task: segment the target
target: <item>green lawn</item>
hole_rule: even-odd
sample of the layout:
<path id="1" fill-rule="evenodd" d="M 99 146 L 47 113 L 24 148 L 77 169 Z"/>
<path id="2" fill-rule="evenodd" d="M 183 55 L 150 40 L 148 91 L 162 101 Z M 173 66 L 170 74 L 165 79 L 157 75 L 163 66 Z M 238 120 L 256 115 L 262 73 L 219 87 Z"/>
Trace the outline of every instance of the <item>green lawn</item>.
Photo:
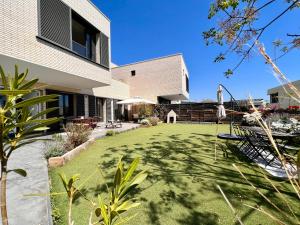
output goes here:
<path id="1" fill-rule="evenodd" d="M 236 224 L 233 215 L 216 188 L 216 184 L 220 184 L 234 206 L 239 212 L 245 224 L 252 225 L 270 225 L 275 223 L 265 216 L 241 204 L 245 203 L 253 205 L 260 204 L 277 214 L 271 207 L 264 202 L 239 175 L 232 166 L 232 163 L 236 163 L 250 180 L 258 185 L 264 193 L 274 201 L 278 202 L 278 197 L 269 184 L 263 181 L 260 170 L 237 153 L 229 152 L 228 158 L 224 158 L 222 151 L 218 149 L 218 160 L 214 161 L 214 143 L 216 131 L 216 125 L 168 125 L 164 124 L 156 127 L 142 128 L 99 140 L 87 150 L 63 167 L 50 171 L 53 191 L 58 192 L 64 190 L 57 174 L 62 171 L 69 176 L 76 173 L 81 173 L 81 182 L 91 174 L 100 163 L 109 184 L 112 180 L 114 170 L 119 158 L 123 156 L 124 161 L 129 162 L 135 157 L 141 157 L 141 163 L 139 169 L 148 169 L 149 176 L 135 195 L 142 204 L 133 213 L 138 212 L 138 216 L 131 220 L 130 225 L 196 225 L 221 224 L 229 225 Z M 73 210 L 75 225 L 83 225 L 88 224 L 88 218 L 92 208 L 90 203 L 81 197 L 75 201 Z M 84 185 L 82 192 L 90 199 L 95 200 L 99 193 L 105 194 L 104 182 L 98 173 Z M 59 196 L 54 198 L 55 205 L 59 208 L 63 221 L 60 225 L 65 225 L 67 206 L 66 196 Z M 281 189 L 288 200 L 295 203 L 295 197 L 287 183 L 282 183 Z M 219 131 L 228 131 L 228 126 L 219 124 Z M 278 204 L 283 210 L 287 207 Z M 293 205 L 299 211 L 299 206 Z"/>

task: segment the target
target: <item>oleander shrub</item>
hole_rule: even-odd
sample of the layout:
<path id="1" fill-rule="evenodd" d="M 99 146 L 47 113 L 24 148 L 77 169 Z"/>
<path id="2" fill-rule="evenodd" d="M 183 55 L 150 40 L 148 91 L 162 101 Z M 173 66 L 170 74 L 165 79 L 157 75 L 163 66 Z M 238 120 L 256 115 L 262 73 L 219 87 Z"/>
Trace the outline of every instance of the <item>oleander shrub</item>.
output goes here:
<path id="1" fill-rule="evenodd" d="M 116 132 L 112 130 L 108 130 L 106 133 L 106 136 L 115 136 L 116 134 Z"/>
<path id="2" fill-rule="evenodd" d="M 161 120 L 157 117 L 149 117 L 148 119 L 151 125 L 154 126 L 158 125 L 158 124 L 160 121 Z"/>
<path id="3" fill-rule="evenodd" d="M 90 134 L 91 136 L 92 129 L 88 126 L 86 124 L 82 124 L 68 123 L 65 127 L 64 129 L 66 133 L 67 137 L 65 143 L 64 142 L 64 147 L 66 151 L 69 151 L 86 142 L 87 141 L 88 141 Z"/>

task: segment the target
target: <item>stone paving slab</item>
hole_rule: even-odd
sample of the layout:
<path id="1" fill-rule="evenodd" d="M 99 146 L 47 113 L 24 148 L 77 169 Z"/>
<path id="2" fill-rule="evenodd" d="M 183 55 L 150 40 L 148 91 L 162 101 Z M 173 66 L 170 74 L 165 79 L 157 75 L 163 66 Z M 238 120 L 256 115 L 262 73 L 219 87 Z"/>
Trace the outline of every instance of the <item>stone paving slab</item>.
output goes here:
<path id="1" fill-rule="evenodd" d="M 8 164 L 8 168 L 11 169 L 21 168 L 27 170 L 27 178 L 14 173 L 9 173 L 7 185 L 7 197 L 8 207 L 9 225 L 52 225 L 49 191 L 49 182 L 47 162 L 44 156 L 44 141 L 37 141 L 37 142 L 24 146 L 14 152 L 11 157 Z M 102 126 L 94 130 L 91 137 L 97 139 L 105 136 L 106 132 L 111 129 L 106 129 Z M 125 123 L 122 128 L 113 129 L 117 132 L 121 132 L 139 127 L 137 124 Z M 36 194 L 41 196 L 26 196 L 26 195 Z M 44 136 L 43 139 L 47 138 L 51 139 L 51 136 Z"/>
<path id="2" fill-rule="evenodd" d="M 14 173 L 9 173 L 7 184 L 7 199 L 9 223 L 11 225 L 52 225 L 51 214 L 49 210 L 50 199 L 48 195 L 49 191 L 48 172 L 47 163 L 44 157 L 44 152 L 43 141 L 39 141 L 23 147 L 17 150 L 12 154 L 8 164 L 8 169 L 14 169 L 18 168 L 25 169 L 27 173 L 27 178 Z M 42 196 L 25 196 L 31 194 L 39 194 Z"/>

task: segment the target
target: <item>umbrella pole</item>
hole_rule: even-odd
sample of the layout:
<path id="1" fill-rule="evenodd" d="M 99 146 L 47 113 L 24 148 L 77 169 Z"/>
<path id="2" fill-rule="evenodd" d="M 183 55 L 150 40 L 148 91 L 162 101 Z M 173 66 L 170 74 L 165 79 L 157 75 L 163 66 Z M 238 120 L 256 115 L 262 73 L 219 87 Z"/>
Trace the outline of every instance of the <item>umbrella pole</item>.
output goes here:
<path id="1" fill-rule="evenodd" d="M 233 115 L 231 112 L 230 123 L 230 137 L 232 134 L 232 125 L 233 119 Z M 231 96 L 231 108 L 233 111 L 233 100 Z"/>

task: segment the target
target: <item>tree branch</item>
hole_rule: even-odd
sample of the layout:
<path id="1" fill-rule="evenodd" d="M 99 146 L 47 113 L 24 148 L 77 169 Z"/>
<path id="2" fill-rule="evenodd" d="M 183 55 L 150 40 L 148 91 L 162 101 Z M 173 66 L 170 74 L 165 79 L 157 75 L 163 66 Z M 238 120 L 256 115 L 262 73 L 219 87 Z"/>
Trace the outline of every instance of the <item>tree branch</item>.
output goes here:
<path id="1" fill-rule="evenodd" d="M 234 71 L 241 65 L 255 45 L 255 44 L 259 39 L 265 30 L 267 28 L 276 21 L 282 16 L 289 10 L 295 6 L 296 4 L 300 2 L 300 0 L 296 0 L 288 7 L 282 12 L 274 18 L 268 23 L 264 26 L 265 27 L 260 28 L 260 32 L 250 47 L 246 52 L 242 58 L 239 62 L 233 69 L 232 71 Z M 274 0 L 273 0 L 269 2 L 269 4 L 273 2 Z"/>
<path id="2" fill-rule="evenodd" d="M 300 34 L 291 34 L 287 33 L 287 36 L 292 37 L 300 37 Z"/>

